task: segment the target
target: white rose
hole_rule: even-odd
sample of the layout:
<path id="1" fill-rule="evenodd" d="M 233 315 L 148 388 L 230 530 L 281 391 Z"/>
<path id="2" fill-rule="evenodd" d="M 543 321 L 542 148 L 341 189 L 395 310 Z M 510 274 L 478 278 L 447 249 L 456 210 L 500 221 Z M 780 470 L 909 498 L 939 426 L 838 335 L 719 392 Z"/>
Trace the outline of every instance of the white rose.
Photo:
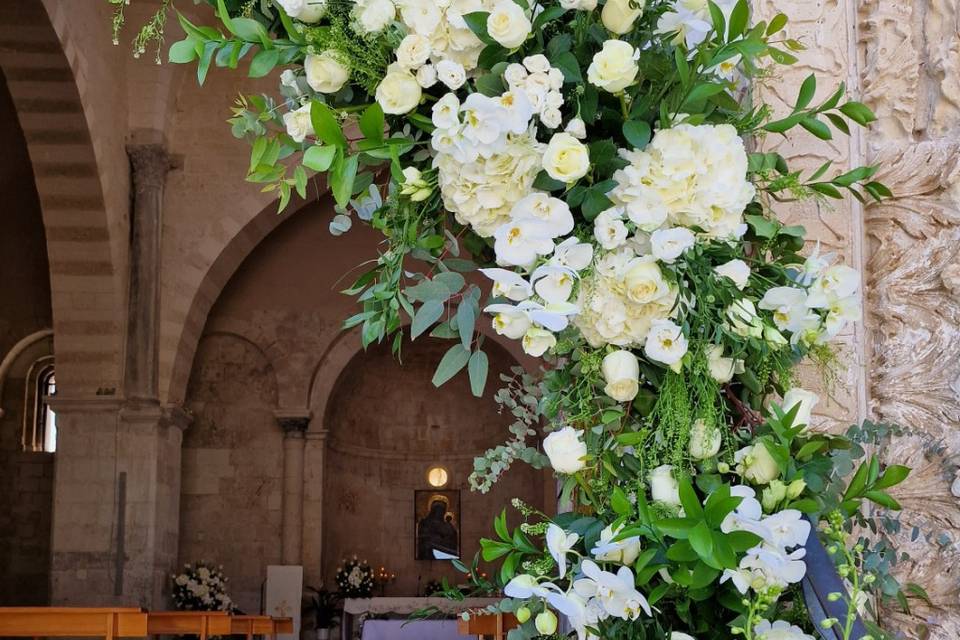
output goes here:
<path id="1" fill-rule="evenodd" d="M 775 479 L 779 476 L 779 467 L 770 454 L 764 443 L 760 441 L 753 445 L 741 449 L 736 452 L 734 458 L 738 465 L 737 472 L 745 479 L 755 484 L 766 484 Z"/>
<path id="2" fill-rule="evenodd" d="M 363 0 L 357 3 L 355 11 L 356 20 L 362 32 L 367 33 L 373 33 L 380 32 L 390 24 L 396 16 L 396 7 L 391 0 Z"/>
<path id="3" fill-rule="evenodd" d="M 334 93 L 340 90 L 349 78 L 349 70 L 341 61 L 341 54 L 332 50 L 327 50 L 317 55 L 307 55 L 304 62 L 307 84 L 315 91 L 322 93 Z"/>
<path id="4" fill-rule="evenodd" d="M 578 117 L 569 121 L 565 128 L 565 132 L 578 139 L 583 139 L 587 136 L 585 122 Z"/>
<path id="5" fill-rule="evenodd" d="M 743 373 L 744 369 L 744 361 L 723 356 L 723 345 L 711 345 L 707 350 L 708 369 L 710 374 L 713 379 L 722 384 L 729 382 L 735 373 Z"/>
<path id="6" fill-rule="evenodd" d="M 540 357 L 549 349 L 556 345 L 556 337 L 552 332 L 538 327 L 530 327 L 522 338 L 521 344 L 525 353 L 534 357 Z"/>
<path id="7" fill-rule="evenodd" d="M 652 252 L 658 259 L 668 264 L 672 263 L 687 250 L 695 245 L 696 239 L 694 235 L 690 230 L 683 227 L 676 227 L 667 229 L 660 229 L 653 232 L 650 239 Z"/>
<path id="8" fill-rule="evenodd" d="M 644 351 L 648 358 L 669 366 L 673 370 L 679 372 L 682 365 L 682 359 L 688 348 L 687 340 L 683 333 L 681 328 L 669 320 L 658 320 L 652 324 L 644 345 Z"/>
<path id="9" fill-rule="evenodd" d="M 707 425 L 702 419 L 697 419 L 691 427 L 688 446 L 689 454 L 696 460 L 705 460 L 714 456 L 718 453 L 722 442 L 722 435 L 719 427 Z"/>
<path id="10" fill-rule="evenodd" d="M 685 633 L 673 631 L 670 636 L 669 640 L 698 640 L 690 635 Z"/>
<path id="11" fill-rule="evenodd" d="M 750 274 L 750 268 L 743 260 L 735 259 L 718 266 L 714 270 L 719 276 L 728 278 L 734 282 L 738 289 L 742 290 L 748 285 Z"/>
<path id="12" fill-rule="evenodd" d="M 802 425 L 809 427 L 812 422 L 812 412 L 819 400 L 819 396 L 815 393 L 798 387 L 790 388 L 784 395 L 781 405 L 784 412 L 789 412 L 794 406 L 799 405 L 792 427 L 796 427 Z"/>
<path id="13" fill-rule="evenodd" d="M 653 500 L 671 506 L 680 506 L 679 488 L 679 484 L 673 475 L 673 465 L 666 464 L 653 469 L 650 473 L 648 479 Z"/>
<path id="14" fill-rule="evenodd" d="M 543 111 L 540 117 L 541 122 L 548 128 L 553 129 L 557 128 L 561 124 L 562 120 L 561 112 L 558 109 L 550 108 Z"/>
<path id="15" fill-rule="evenodd" d="M 572 474 L 582 470 L 586 464 L 583 459 L 587 454 L 587 447 L 580 437 L 580 432 L 576 429 L 569 426 L 547 435 L 543 442 L 543 448 L 550 461 L 551 466 L 559 473 Z"/>
<path id="16" fill-rule="evenodd" d="M 437 78 L 451 90 L 455 90 L 461 87 L 466 81 L 466 74 L 463 65 L 452 60 L 445 59 L 436 64 Z"/>
<path id="17" fill-rule="evenodd" d="M 642 304 L 653 302 L 663 297 L 669 293 L 669 285 L 664 278 L 660 267 L 654 262 L 647 259 L 637 259 L 624 276 L 625 295 L 633 303 Z"/>
<path id="18" fill-rule="evenodd" d="M 559 4 L 563 9 L 570 10 L 593 11 L 597 5 L 597 0 L 559 0 Z"/>
<path id="19" fill-rule="evenodd" d="M 418 83 L 422 88 L 429 88 L 436 84 L 437 80 L 438 80 L 437 73 L 435 66 L 430 64 L 425 64 L 418 69 L 415 76 Z"/>
<path id="20" fill-rule="evenodd" d="M 586 146 L 568 133 L 555 133 L 551 138 L 543 155 L 543 165 L 550 178 L 566 183 L 571 183 L 585 176 L 589 169 L 590 164 L 589 153 Z"/>
<path id="21" fill-rule="evenodd" d="M 603 359 L 601 368 L 605 383 L 604 392 L 618 402 L 625 402 L 632 401 L 636 396 L 639 390 L 639 363 L 637 357 L 628 350 L 619 350 L 607 354 Z"/>
<path id="22" fill-rule="evenodd" d="M 408 113 L 419 104 L 422 94 L 422 90 L 416 79 L 412 74 L 396 65 L 391 65 L 388 69 L 386 75 L 377 87 L 375 94 L 375 99 L 386 114 L 400 115 Z"/>
<path id="23" fill-rule="evenodd" d="M 403 38 L 396 50 L 397 60 L 398 64 L 402 67 L 409 70 L 413 70 L 418 68 L 425 64 L 431 55 L 431 46 L 429 38 L 420 34 L 412 33 Z"/>
<path id="24" fill-rule="evenodd" d="M 311 105 L 307 104 L 294 111 L 288 112 L 283 115 L 283 121 L 287 132 L 295 142 L 303 142 L 306 137 L 314 135 L 314 131 L 310 115 L 311 109 Z"/>
<path id="25" fill-rule="evenodd" d="M 520 46 L 530 33 L 532 26 L 530 21 L 521 7 L 511 0 L 501 0 L 494 8 L 487 18 L 487 29 L 489 36 L 505 48 L 512 49 Z"/>
<path id="26" fill-rule="evenodd" d="M 604 26 L 611 32 L 618 35 L 625 34 L 631 30 L 635 21 L 643 12 L 645 0 L 608 0 L 601 11 L 601 19 Z M 632 5 L 632 4 L 636 5 L 635 9 Z"/>
<path id="27" fill-rule="evenodd" d="M 601 51 L 595 54 L 587 71 L 588 81 L 592 84 L 611 93 L 620 93 L 635 80 L 639 69 L 635 57 L 635 50 L 630 44 L 619 40 L 609 40 L 604 43 Z"/>

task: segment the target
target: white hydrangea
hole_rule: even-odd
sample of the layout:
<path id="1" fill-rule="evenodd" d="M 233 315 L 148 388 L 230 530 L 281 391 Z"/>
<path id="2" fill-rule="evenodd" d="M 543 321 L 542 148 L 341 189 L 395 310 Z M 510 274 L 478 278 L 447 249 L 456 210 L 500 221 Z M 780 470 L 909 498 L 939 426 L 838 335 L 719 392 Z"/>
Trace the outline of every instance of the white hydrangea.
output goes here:
<path id="1" fill-rule="evenodd" d="M 573 322 L 592 346 L 598 347 L 608 344 L 620 346 L 642 346 L 654 322 L 669 318 L 673 312 L 678 293 L 676 285 L 666 279 L 661 269 L 650 256 L 640 256 L 628 245 L 606 253 L 596 259 L 594 273 L 582 279 L 577 302 L 580 311 Z"/>
<path id="2" fill-rule="evenodd" d="M 498 97 L 489 97 L 479 93 L 470 94 L 461 104 L 455 94 L 446 94 L 433 107 L 432 120 L 436 127 L 431 143 L 435 152 L 434 165 L 438 170 L 438 183 L 445 207 L 463 224 L 469 224 L 477 234 L 489 238 L 501 226 L 511 221 L 511 211 L 516 203 L 531 194 L 533 182 L 542 167 L 543 144 L 538 142 L 530 122 L 533 112 L 529 102 L 522 93 L 509 91 Z"/>
<path id="3" fill-rule="evenodd" d="M 755 187 L 747 179 L 747 157 L 743 142 L 732 125 L 697 125 L 681 124 L 671 128 L 658 131 L 645 151 L 621 150 L 620 155 L 631 164 L 613 174 L 617 185 L 609 194 L 614 203 L 625 206 L 628 214 L 633 211 L 645 231 L 654 231 L 652 224 L 700 228 L 705 237 L 717 239 L 737 239 L 747 230 L 743 220 L 743 210 L 755 197 Z M 660 221 L 664 209 L 667 217 Z M 646 211 L 659 213 L 654 216 Z"/>

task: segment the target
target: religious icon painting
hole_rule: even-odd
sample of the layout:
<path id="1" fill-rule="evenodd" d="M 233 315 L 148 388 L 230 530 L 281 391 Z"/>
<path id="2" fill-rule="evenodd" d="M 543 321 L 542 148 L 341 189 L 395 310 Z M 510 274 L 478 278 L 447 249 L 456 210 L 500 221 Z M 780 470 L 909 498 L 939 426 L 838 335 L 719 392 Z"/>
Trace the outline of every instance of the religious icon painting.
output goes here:
<path id="1" fill-rule="evenodd" d="M 416 490 L 414 494 L 415 524 L 415 560 L 447 560 L 460 557 L 460 490 Z"/>

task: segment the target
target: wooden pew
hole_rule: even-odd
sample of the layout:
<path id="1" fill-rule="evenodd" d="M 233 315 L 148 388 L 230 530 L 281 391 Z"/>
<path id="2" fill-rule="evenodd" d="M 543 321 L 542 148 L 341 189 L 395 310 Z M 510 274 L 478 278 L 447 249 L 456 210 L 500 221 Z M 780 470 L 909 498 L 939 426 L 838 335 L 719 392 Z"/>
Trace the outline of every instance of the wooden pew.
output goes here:
<path id="1" fill-rule="evenodd" d="M 480 640 L 490 637 L 496 640 L 501 640 L 505 639 L 509 631 L 521 625 L 513 614 L 481 614 L 479 615 L 471 615 L 468 620 L 458 619 L 458 630 L 461 635 L 475 636 Z"/>
<path id="2" fill-rule="evenodd" d="M 11 607 L 0 609 L 0 637 L 102 637 L 108 640 L 125 637 L 144 637 L 148 634 L 147 615 L 141 608 L 91 608 L 69 607 Z"/>
<path id="3" fill-rule="evenodd" d="M 199 636 L 200 640 L 207 640 L 209 636 L 216 636 L 229 635 L 231 631 L 231 624 L 230 617 L 227 612 L 219 611 L 166 611 L 162 612 L 149 612 L 147 620 L 147 635 L 194 635 Z"/>

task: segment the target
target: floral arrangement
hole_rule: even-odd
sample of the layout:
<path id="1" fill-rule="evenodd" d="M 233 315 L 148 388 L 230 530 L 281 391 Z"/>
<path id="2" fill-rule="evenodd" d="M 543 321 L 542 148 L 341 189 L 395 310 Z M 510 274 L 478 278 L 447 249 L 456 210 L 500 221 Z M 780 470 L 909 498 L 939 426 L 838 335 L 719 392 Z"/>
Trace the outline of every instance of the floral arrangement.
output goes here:
<path id="1" fill-rule="evenodd" d="M 359 560 L 356 555 L 341 563 L 336 572 L 335 579 L 340 595 L 346 598 L 370 598 L 373 592 L 375 581 L 374 571 L 365 560 Z"/>
<path id="2" fill-rule="evenodd" d="M 785 115 L 750 99 L 748 88 L 796 61 L 804 45 L 786 36 L 787 15 L 752 24 L 746 0 L 278 0 L 258 2 L 211 1 L 221 26 L 198 26 L 178 16 L 186 37 L 169 48 L 172 63 L 195 63 L 201 84 L 212 66 L 234 68 L 249 57 L 249 76 L 262 77 L 281 67 L 279 96 L 241 97 L 230 121 L 234 135 L 252 143 L 248 179 L 277 194 L 282 210 L 294 194 L 306 197 L 310 171 L 324 175 L 337 206 L 330 232 L 347 233 L 355 218 L 367 222 L 386 237 L 375 263 L 347 290 L 362 306 L 343 326 L 358 327 L 363 346 L 428 334 L 453 340 L 433 376 L 436 386 L 465 370 L 475 395 L 483 394 L 488 368 L 479 318 L 489 313 L 494 331 L 546 363 L 541 380 L 519 371 L 495 397 L 514 418 L 510 440 L 476 460 L 471 485 L 484 492 L 514 463 L 550 466 L 562 482 L 562 513 L 551 518 L 517 502 L 524 523 L 511 530 L 503 513 L 495 522 L 496 537 L 482 541 L 483 560 L 500 563 L 498 579 L 507 597 L 496 609 L 515 612 L 522 624 L 512 639 L 555 634 L 561 612 L 578 638 L 809 640 L 818 629 L 843 639 L 885 636 L 875 622 L 875 600 L 923 594 L 917 585 L 902 587 L 890 574 L 889 543 L 882 538 L 899 506 L 889 492 L 910 470 L 865 454 L 893 431 L 867 422 L 838 436 L 809 428 L 819 396 L 799 386 L 794 366 L 808 357 L 828 375 L 837 357 L 829 342 L 860 316 L 861 276 L 835 255 L 805 246 L 805 228 L 780 222 L 773 208 L 785 200 L 889 197 L 889 189 L 873 179 L 877 166 L 832 172 L 830 162 L 806 174 L 777 153 L 754 152 L 746 141 L 769 135 L 811 135 L 825 141 L 875 120 L 870 110 L 838 88 L 822 93 L 810 75 Z M 336 574 L 341 591 L 370 594 L 373 572 L 354 558 Z M 823 540 L 836 582 L 811 571 Z"/>
<path id="3" fill-rule="evenodd" d="M 236 608 L 226 591 L 226 584 L 229 580 L 223 575 L 223 566 L 214 566 L 201 561 L 191 564 L 185 564 L 182 572 L 171 576 L 172 582 L 172 597 L 176 610 L 197 611 L 226 611 L 231 612 Z"/>

